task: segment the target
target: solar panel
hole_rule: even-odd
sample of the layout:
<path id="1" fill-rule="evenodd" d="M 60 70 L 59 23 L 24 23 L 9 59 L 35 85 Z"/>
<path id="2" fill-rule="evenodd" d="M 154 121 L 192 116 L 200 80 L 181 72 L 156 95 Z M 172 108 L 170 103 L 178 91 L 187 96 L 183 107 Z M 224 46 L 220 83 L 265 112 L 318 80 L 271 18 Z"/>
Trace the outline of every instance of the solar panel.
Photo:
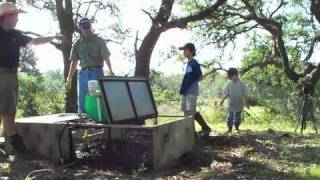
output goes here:
<path id="1" fill-rule="evenodd" d="M 157 112 L 156 107 L 150 86 L 149 81 L 145 78 L 118 77 L 113 77 L 107 76 L 99 79 L 100 84 L 104 95 L 104 99 L 108 109 L 110 117 L 112 123 L 128 123 L 133 124 L 138 121 L 144 121 L 145 119 L 157 117 Z"/>
<path id="2" fill-rule="evenodd" d="M 134 81 L 130 81 L 129 84 L 130 90 L 132 94 L 134 104 L 136 108 L 137 114 L 140 117 L 146 116 L 152 114 L 156 114 L 155 110 L 152 104 L 152 99 L 148 90 L 147 84 L 144 82 Z"/>

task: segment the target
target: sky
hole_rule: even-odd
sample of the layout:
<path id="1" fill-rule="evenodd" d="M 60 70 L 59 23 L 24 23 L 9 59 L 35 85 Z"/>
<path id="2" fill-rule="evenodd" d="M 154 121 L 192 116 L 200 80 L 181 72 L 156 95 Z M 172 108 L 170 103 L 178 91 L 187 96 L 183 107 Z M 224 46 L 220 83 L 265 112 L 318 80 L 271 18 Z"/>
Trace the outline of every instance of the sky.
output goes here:
<path id="1" fill-rule="evenodd" d="M 196 40 L 193 33 L 187 30 L 176 29 L 172 29 L 163 33 L 155 47 L 151 61 L 151 68 L 164 72 L 165 75 L 176 74 L 183 74 L 186 65 L 182 62 L 178 62 L 175 57 L 168 59 L 160 55 L 163 52 L 167 51 L 172 47 L 179 47 L 183 45 L 187 42 L 194 42 L 199 48 L 199 44 Z M 21 14 L 19 18 L 17 29 L 25 31 L 30 31 L 38 33 L 44 36 L 54 35 L 59 33 L 58 22 L 54 20 L 50 12 L 46 11 L 42 11 L 27 7 L 23 9 L 27 10 L 27 14 Z M 145 15 L 140 9 L 149 9 L 151 4 L 144 1 L 123 0 L 119 5 L 121 12 L 121 20 L 124 26 L 129 28 L 135 34 L 134 32 L 139 31 L 140 39 L 147 33 L 151 23 L 147 15 Z M 63 63 L 62 54 L 50 44 L 35 46 L 32 47 L 35 52 L 36 57 L 39 59 L 37 66 L 41 72 L 45 72 L 58 69 L 63 69 Z M 113 68 L 116 75 L 123 75 L 134 72 L 134 60 L 129 61 L 121 52 L 124 48 L 133 48 L 133 44 L 120 45 L 113 43 L 108 43 L 107 45 L 110 50 L 112 55 L 110 57 Z M 218 52 L 213 46 L 208 46 L 197 50 L 197 59 L 200 63 L 213 58 Z M 236 67 L 240 65 L 240 60 L 243 55 L 242 47 L 246 44 L 242 42 L 243 46 L 240 45 L 235 51 L 237 59 L 223 63 L 227 66 L 232 66 Z M 98 23 L 92 25 L 94 29 L 100 29 L 106 27 Z M 157 4 L 154 4 L 157 8 Z"/>

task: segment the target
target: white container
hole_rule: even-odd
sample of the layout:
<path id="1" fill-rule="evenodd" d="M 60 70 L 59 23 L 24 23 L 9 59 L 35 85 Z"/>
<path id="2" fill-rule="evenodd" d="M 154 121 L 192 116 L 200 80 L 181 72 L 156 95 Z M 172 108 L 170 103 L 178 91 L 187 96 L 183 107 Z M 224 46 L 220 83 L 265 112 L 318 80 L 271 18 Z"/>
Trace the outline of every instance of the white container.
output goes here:
<path id="1" fill-rule="evenodd" d="M 91 80 L 89 81 L 88 82 L 88 89 L 89 93 L 93 94 L 97 92 L 98 88 L 99 85 L 97 80 Z"/>

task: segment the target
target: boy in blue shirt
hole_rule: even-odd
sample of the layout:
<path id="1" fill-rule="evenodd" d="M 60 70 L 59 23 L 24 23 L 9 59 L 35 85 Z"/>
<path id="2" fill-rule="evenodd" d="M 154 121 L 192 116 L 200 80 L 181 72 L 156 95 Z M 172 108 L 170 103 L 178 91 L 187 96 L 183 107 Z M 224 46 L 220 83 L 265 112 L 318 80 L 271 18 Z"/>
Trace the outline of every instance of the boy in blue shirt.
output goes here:
<path id="1" fill-rule="evenodd" d="M 193 58 L 196 54 L 196 50 L 194 44 L 190 43 L 188 43 L 178 49 L 183 50 L 184 55 L 188 60 L 188 62 L 186 72 L 183 79 L 180 90 L 180 94 L 182 95 L 181 109 L 184 113 L 185 116 L 193 116 L 195 120 L 199 123 L 202 128 L 202 131 L 200 132 L 200 136 L 209 136 L 209 135 L 211 131 L 210 127 L 208 126 L 200 113 L 196 111 L 197 102 L 197 98 L 199 94 L 199 87 L 198 82 L 202 77 L 202 72 L 199 63 Z"/>
<path id="2" fill-rule="evenodd" d="M 228 132 L 232 132 L 233 125 L 234 125 L 236 130 L 239 132 L 239 127 L 241 123 L 241 115 L 245 105 L 249 108 L 248 100 L 248 89 L 244 82 L 239 78 L 239 73 L 237 69 L 235 68 L 230 68 L 227 73 L 228 77 L 230 81 L 225 90 L 224 94 L 224 98 L 221 100 L 220 105 L 222 106 L 225 100 L 228 99 L 228 119 L 227 117 Z"/>

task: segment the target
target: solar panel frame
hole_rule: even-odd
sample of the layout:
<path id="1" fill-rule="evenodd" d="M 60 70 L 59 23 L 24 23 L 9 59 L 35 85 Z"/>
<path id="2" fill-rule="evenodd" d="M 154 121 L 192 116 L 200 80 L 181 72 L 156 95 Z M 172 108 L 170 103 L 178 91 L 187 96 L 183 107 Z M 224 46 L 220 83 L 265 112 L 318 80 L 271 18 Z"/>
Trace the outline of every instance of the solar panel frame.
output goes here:
<path id="1" fill-rule="evenodd" d="M 103 93 L 104 102 L 105 102 L 110 118 L 110 122 L 113 124 L 142 124 L 147 119 L 153 118 L 157 118 L 158 114 L 158 113 L 155 101 L 152 92 L 149 80 L 147 78 L 139 77 L 130 77 L 110 76 L 103 76 L 105 77 L 100 77 L 98 80 Z M 110 104 L 107 93 L 104 87 L 104 82 L 125 82 L 127 92 L 130 98 L 130 102 L 133 108 L 135 117 L 118 120 L 115 120 L 112 114 L 113 114 L 112 110 L 110 108 Z M 137 110 L 130 86 L 129 83 L 131 82 L 141 82 L 145 83 L 147 90 L 149 98 L 150 98 L 152 107 L 154 112 L 152 113 L 140 116 L 138 115 Z"/>

